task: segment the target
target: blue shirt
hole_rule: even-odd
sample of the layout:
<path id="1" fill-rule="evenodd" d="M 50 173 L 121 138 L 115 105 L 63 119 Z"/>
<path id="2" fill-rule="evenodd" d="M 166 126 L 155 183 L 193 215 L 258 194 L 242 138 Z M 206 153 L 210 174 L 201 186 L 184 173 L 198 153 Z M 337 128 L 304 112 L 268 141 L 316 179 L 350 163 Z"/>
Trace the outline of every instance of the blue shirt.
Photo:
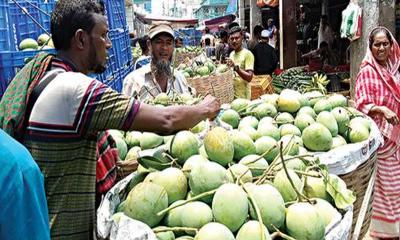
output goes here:
<path id="1" fill-rule="evenodd" d="M 0 129 L 0 187 L 1 191 L 0 198 L 0 239 L 7 239 L 20 240 L 18 239 L 45 240 L 50 239 L 48 211 L 44 186 L 44 178 L 38 166 L 31 156 L 27 149 Z"/>

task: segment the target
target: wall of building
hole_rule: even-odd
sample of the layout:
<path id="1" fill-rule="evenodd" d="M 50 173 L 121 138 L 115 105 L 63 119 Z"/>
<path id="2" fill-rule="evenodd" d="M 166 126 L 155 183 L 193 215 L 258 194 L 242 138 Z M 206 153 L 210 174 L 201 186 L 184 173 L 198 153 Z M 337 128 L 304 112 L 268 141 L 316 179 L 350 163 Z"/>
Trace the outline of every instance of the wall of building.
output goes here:
<path id="1" fill-rule="evenodd" d="M 134 18 L 133 5 L 129 6 L 127 6 L 125 7 L 126 11 L 126 16 L 128 27 L 130 32 L 133 32 L 134 30 Z"/>
<path id="2" fill-rule="evenodd" d="M 218 17 L 223 16 L 225 15 L 226 9 L 228 5 L 228 1 L 226 0 L 203 0 L 200 5 L 200 6 L 195 12 L 195 17 L 201 21 Z"/>
<path id="3" fill-rule="evenodd" d="M 144 24 L 140 21 L 136 19 L 134 12 L 134 8 L 139 6 L 137 5 L 135 6 L 133 5 L 129 6 L 126 6 L 126 16 L 129 32 L 135 33 L 137 37 L 138 36 L 144 36 L 147 32 L 147 25 Z"/>
<path id="4" fill-rule="evenodd" d="M 183 18 L 193 18 L 194 16 L 194 11 L 200 7 L 200 4 L 201 0 L 153 0 L 153 5 L 157 4 L 159 9 L 160 9 L 158 14 L 165 16 Z"/>

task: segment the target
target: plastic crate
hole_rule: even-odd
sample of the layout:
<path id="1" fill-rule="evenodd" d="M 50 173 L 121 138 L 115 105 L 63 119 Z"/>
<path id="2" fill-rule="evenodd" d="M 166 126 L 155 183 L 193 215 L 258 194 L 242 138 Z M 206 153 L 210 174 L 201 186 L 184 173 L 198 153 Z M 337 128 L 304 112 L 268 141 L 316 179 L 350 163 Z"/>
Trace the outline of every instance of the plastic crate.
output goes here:
<path id="1" fill-rule="evenodd" d="M 18 46 L 21 41 L 27 38 L 37 39 L 41 32 L 43 32 L 35 21 L 37 21 L 40 25 L 40 16 L 38 8 L 39 8 L 38 3 L 34 2 L 17 1 L 17 3 L 13 2 L 9 3 L 9 14 L 10 18 L 9 19 L 10 29 L 12 29 L 11 40 L 13 44 L 9 50 L 13 51 L 14 50 L 18 50 Z"/>
<path id="2" fill-rule="evenodd" d="M 119 71 L 120 67 L 119 66 L 114 48 L 112 48 L 108 50 L 108 58 L 106 66 L 106 71 L 101 74 L 96 74 L 91 76 L 93 77 L 105 84 L 109 86 L 118 91 L 120 90 L 118 85 L 117 82 L 119 79 Z"/>
<path id="3" fill-rule="evenodd" d="M 103 74 L 95 75 L 94 77 L 117 91 L 121 92 L 122 88 L 122 82 L 126 75 L 133 71 L 133 63 L 129 35 L 129 31 L 120 29 L 113 29 L 109 31 L 109 37 L 112 43 L 112 48 L 109 49 L 108 61 L 107 62 L 106 70 Z"/>
<path id="4" fill-rule="evenodd" d="M 200 45 L 202 34 L 202 32 L 192 28 L 189 28 L 185 29 L 180 29 L 176 31 L 175 32 L 174 34 L 176 38 L 178 36 L 182 38 L 184 47 L 185 46 L 195 46 Z"/>
<path id="5" fill-rule="evenodd" d="M 121 89 L 122 91 L 122 87 L 123 81 L 127 75 L 133 71 L 134 69 L 134 65 L 132 64 L 124 66 L 123 66 L 120 71 L 121 85 Z"/>
<path id="6" fill-rule="evenodd" d="M 50 19 L 51 13 L 55 6 L 55 2 L 53 1 L 44 2 L 43 0 L 18 0 L 14 1 L 0 0 L 0 50 L 5 51 L 13 51 L 18 50 L 19 43 L 26 38 L 32 38 L 36 40 L 40 34 L 45 33 L 45 31 L 50 31 Z"/>
<path id="7" fill-rule="evenodd" d="M 126 15 L 125 4 L 125 0 L 105 0 L 103 1 L 104 5 L 106 14 L 108 19 L 109 27 L 110 29 L 114 29 L 121 28 L 125 30 L 128 29 L 127 24 Z"/>
<path id="8" fill-rule="evenodd" d="M 9 50 L 11 45 L 10 42 L 10 36 L 9 19 L 8 21 L 9 15 L 9 6 L 7 1 L 2 1 L 0 0 L 0 50 Z"/>
<path id="9" fill-rule="evenodd" d="M 53 12 L 56 3 L 53 1 L 49 1 L 46 3 L 39 3 L 39 8 L 40 8 L 39 12 L 40 16 L 40 21 L 41 25 L 45 28 L 46 32 L 47 30 L 50 34 L 51 17 L 51 13 Z"/>
<path id="10" fill-rule="evenodd" d="M 121 31 L 121 29 L 118 29 L 114 30 L 110 30 L 109 35 L 110 39 L 111 39 L 114 51 L 117 57 L 117 59 L 119 66 L 127 66 L 132 65 L 132 53 L 130 44 L 129 31 L 130 30 L 127 30 Z"/>
<path id="11" fill-rule="evenodd" d="M 199 46 L 201 42 L 201 38 L 189 37 L 184 37 L 183 40 L 183 45 L 186 46 Z"/>
<path id="12" fill-rule="evenodd" d="M 0 100 L 2 96 L 9 83 L 15 76 L 19 70 L 23 68 L 28 61 L 36 56 L 40 51 L 5 51 L 0 53 Z M 49 50 L 42 50 L 51 53 L 55 53 L 54 48 Z"/>

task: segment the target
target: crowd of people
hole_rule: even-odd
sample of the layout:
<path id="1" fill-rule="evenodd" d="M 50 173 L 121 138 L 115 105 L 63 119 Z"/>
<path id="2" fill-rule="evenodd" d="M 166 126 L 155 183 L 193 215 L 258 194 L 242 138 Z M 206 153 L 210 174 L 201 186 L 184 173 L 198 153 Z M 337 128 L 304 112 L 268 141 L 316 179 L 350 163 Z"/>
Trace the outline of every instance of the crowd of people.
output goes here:
<path id="1" fill-rule="evenodd" d="M 253 30 L 253 35 L 250 39 L 244 28 L 240 27 L 238 23 L 234 22 L 228 25 L 227 29 L 221 28 L 214 35 L 210 34 L 210 30 L 206 27 L 202 39 L 202 44 L 208 57 L 213 59 L 217 62 L 221 63 L 225 63 L 234 70 L 235 74 L 234 83 L 235 97 L 250 99 L 251 96 L 249 82 L 251 82 L 254 75 L 271 75 L 277 67 L 279 61 L 276 48 L 278 32 L 277 28 L 274 24 L 273 19 L 269 19 L 268 24 L 265 28 L 260 25 L 256 25 Z"/>
<path id="2" fill-rule="evenodd" d="M 270 19 L 266 28 L 258 25 L 254 28 L 254 33 L 252 38 L 248 39 L 246 32 L 235 22 L 231 23 L 225 28 L 219 28 L 219 31 L 212 33 L 208 27 L 205 27 L 203 35 L 201 39 L 201 45 L 207 57 L 218 63 L 226 64 L 231 67 L 235 74 L 234 82 L 235 96 L 248 99 L 251 97 L 249 84 L 252 80 L 254 75 L 271 75 L 277 67 L 278 63 L 277 50 L 275 49 L 278 31 L 272 19 Z M 182 38 L 178 37 L 174 38 L 174 29 L 167 22 L 159 22 L 152 26 L 149 31 L 148 35 L 139 38 L 138 42 L 143 54 L 136 61 L 134 65 L 136 70 L 146 64 L 140 71 L 135 71 L 129 74 L 124 80 L 123 93 L 141 100 L 145 100 L 162 92 L 170 93 L 172 88 L 179 93 L 190 93 L 194 91 L 188 87 L 185 77 L 179 71 L 175 71 L 172 75 L 172 69 L 166 66 L 161 65 L 160 59 L 161 55 L 165 53 L 165 58 L 171 59 L 175 48 L 181 47 Z M 152 36 L 154 26 L 164 30 L 162 36 Z M 157 42 L 166 41 L 165 52 Z M 169 77 L 160 76 L 160 71 L 164 75 Z"/>
<path id="3" fill-rule="evenodd" d="M 168 23 L 162 22 L 152 25 L 147 35 L 138 40 L 143 54 L 135 63 L 135 70 L 124 79 L 122 94 L 86 75 L 105 71 L 107 52 L 111 45 L 108 35 L 108 23 L 100 5 L 89 0 L 59 0 L 51 16 L 51 32 L 57 55 L 41 53 L 26 65 L 11 82 L 0 102 L 0 160 L 4 165 L 0 173 L 0 180 L 2 205 L 0 222 L 0 239 L 56 239 L 94 239 L 97 199 L 115 184 L 117 172 L 122 170 L 117 165 L 118 157 L 112 144 L 104 144 L 112 141 L 104 130 L 110 129 L 148 131 L 164 134 L 169 134 L 192 127 L 204 119 L 215 119 L 220 109 L 220 104 L 215 97 L 208 95 L 198 105 L 188 106 L 158 107 L 145 104 L 145 100 L 160 93 L 193 93 L 182 73 L 174 70 L 171 63 L 175 48 L 182 46 L 182 39 L 174 37 L 174 30 Z M 398 70 L 400 65 L 400 49 L 394 37 L 386 28 L 378 27 L 371 32 L 367 52 L 356 81 L 355 90 L 355 100 L 357 108 L 374 119 L 385 138 L 385 144 L 378 150 L 378 169 L 371 227 L 371 236 L 378 239 L 398 239 L 400 232 L 399 174 L 400 170 L 400 75 Z M 271 19 L 266 27 L 255 26 L 252 38 L 247 41 L 243 29 L 237 24 L 232 24 L 215 36 L 206 29 L 202 41 L 202 46 L 215 61 L 226 63 L 235 73 L 234 81 L 235 97 L 250 99 L 249 83 L 255 75 L 267 75 L 274 71 L 279 61 L 276 52 L 278 30 Z M 325 62 L 331 61 L 329 54 L 330 38 L 325 36 L 320 39 L 319 48 L 303 57 L 323 56 Z M 329 28 L 322 28 L 322 32 L 327 32 Z"/>

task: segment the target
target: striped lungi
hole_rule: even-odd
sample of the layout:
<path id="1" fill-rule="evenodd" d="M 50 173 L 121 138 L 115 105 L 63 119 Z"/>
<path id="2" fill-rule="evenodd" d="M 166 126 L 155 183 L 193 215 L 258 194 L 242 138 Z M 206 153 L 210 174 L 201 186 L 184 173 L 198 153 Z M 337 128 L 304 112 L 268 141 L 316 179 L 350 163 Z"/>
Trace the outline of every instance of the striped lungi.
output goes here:
<path id="1" fill-rule="evenodd" d="M 381 147 L 378 151 L 377 173 L 374 191 L 375 189 L 373 204 L 373 213 L 371 223 L 370 232 L 372 237 L 383 238 L 391 238 L 400 236 L 400 147 L 390 141 L 385 141 L 385 145 Z"/>

